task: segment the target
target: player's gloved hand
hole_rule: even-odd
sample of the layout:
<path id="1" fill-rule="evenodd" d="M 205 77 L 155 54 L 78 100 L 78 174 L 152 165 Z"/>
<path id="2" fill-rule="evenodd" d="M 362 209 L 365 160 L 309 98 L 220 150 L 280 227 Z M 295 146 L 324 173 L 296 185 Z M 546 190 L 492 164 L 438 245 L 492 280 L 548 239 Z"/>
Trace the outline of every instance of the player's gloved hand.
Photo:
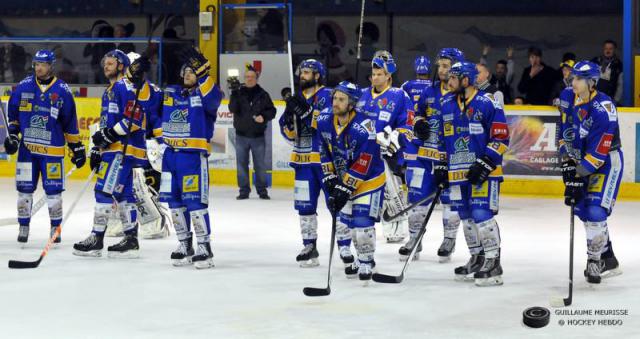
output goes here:
<path id="1" fill-rule="evenodd" d="M 80 142 L 76 142 L 78 143 L 69 143 L 68 145 L 72 153 L 71 161 L 78 169 L 84 166 L 84 165 L 86 161 L 86 151 L 85 146 Z"/>
<path id="2" fill-rule="evenodd" d="M 115 142 L 119 136 L 113 128 L 102 128 L 93 135 L 92 138 L 94 145 L 100 148 L 105 148 Z"/>
<path id="3" fill-rule="evenodd" d="M 335 214 L 342 210 L 349 200 L 353 192 L 352 188 L 340 182 L 333 187 L 331 199 L 329 200 L 330 204 L 329 208 L 331 212 Z"/>
<path id="4" fill-rule="evenodd" d="M 191 47 L 186 49 L 183 53 L 184 62 L 193 70 L 197 78 L 200 79 L 209 74 L 209 71 L 211 67 L 209 62 L 195 47 Z"/>
<path id="5" fill-rule="evenodd" d="M 99 148 L 97 147 L 93 147 L 90 151 L 90 169 L 93 171 L 99 168 L 101 161 L 101 153 Z"/>
<path id="6" fill-rule="evenodd" d="M 311 115 L 313 111 L 312 107 L 306 102 L 306 100 L 298 96 L 291 96 L 286 103 L 286 110 L 292 113 L 301 119 L 304 119 Z"/>
<path id="7" fill-rule="evenodd" d="M 434 163 L 433 168 L 434 176 L 434 180 L 436 184 L 437 185 L 443 188 L 443 189 L 449 187 L 448 176 L 448 166 L 446 162 L 442 161 Z"/>
<path id="8" fill-rule="evenodd" d="M 576 164 L 574 160 L 573 159 L 569 159 L 569 160 L 563 162 L 561 166 L 561 170 L 563 181 L 565 185 L 570 181 L 576 177 Z"/>
<path id="9" fill-rule="evenodd" d="M 340 180 L 339 180 L 338 176 L 332 173 L 323 177 L 322 182 L 323 186 L 327 192 L 329 196 L 331 196 L 333 191 L 333 189 L 336 185 L 340 184 Z"/>
<path id="10" fill-rule="evenodd" d="M 19 145 L 19 138 L 17 134 L 12 133 L 7 136 L 4 141 L 4 146 L 6 153 L 10 155 L 14 154 L 18 151 Z"/>
<path id="11" fill-rule="evenodd" d="M 383 131 L 376 134 L 376 142 L 380 145 L 382 154 L 391 157 L 400 150 L 401 146 L 399 136 L 399 132 L 396 130 L 392 130 L 390 126 L 386 126 Z"/>
<path id="12" fill-rule="evenodd" d="M 430 129 L 428 123 L 426 119 L 420 118 L 414 122 L 413 131 L 414 135 L 419 139 L 425 141 L 429 139 L 430 133 Z"/>
<path id="13" fill-rule="evenodd" d="M 583 200 L 585 196 L 586 192 L 585 185 L 586 187 L 586 178 L 578 177 L 574 177 L 565 183 L 565 190 L 564 195 L 565 201 L 565 205 L 570 206 L 577 204 Z"/>
<path id="14" fill-rule="evenodd" d="M 480 185 L 485 182 L 488 178 L 489 174 L 495 170 L 496 166 L 493 162 L 489 157 L 485 155 L 482 158 L 476 159 L 476 163 L 472 164 L 467 175 L 467 178 L 471 184 L 476 185 Z"/>
<path id="15" fill-rule="evenodd" d="M 141 56 L 132 63 L 127 69 L 125 76 L 138 88 L 140 88 L 144 82 L 144 74 L 150 70 L 151 66 L 150 60 L 145 56 Z"/>

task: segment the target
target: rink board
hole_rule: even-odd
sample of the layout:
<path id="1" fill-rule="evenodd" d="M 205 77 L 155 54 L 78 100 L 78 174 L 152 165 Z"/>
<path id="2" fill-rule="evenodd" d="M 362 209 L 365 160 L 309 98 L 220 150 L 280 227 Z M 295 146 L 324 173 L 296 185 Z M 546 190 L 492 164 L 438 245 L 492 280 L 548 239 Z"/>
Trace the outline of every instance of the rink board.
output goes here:
<path id="1" fill-rule="evenodd" d="M 510 151 L 505 155 L 504 165 L 506 177 L 502 189 L 502 193 L 539 196 L 562 196 L 563 186 L 559 177 L 559 164 L 554 136 L 559 114 L 555 108 L 548 106 L 521 106 L 507 105 L 505 110 L 510 127 L 511 139 Z M 210 177 L 213 184 L 224 185 L 236 185 L 235 156 L 235 134 L 233 128 L 233 114 L 228 111 L 228 101 L 224 100 L 218 112 L 214 136 L 211 142 L 212 153 L 209 159 L 210 165 Z M 640 143 L 640 108 L 619 108 L 619 119 L 623 149 L 625 156 L 625 166 L 620 194 L 621 198 L 640 199 L 640 174 L 638 170 L 640 161 L 636 149 Z M 288 164 L 291 149 L 291 145 L 280 135 L 277 120 L 284 111 L 284 101 L 274 101 L 277 109 L 277 116 L 267 131 L 267 166 L 271 183 L 278 187 L 293 187 L 293 172 Z M 100 99 L 94 98 L 76 98 L 76 102 L 80 133 L 83 141 L 88 144 L 89 137 L 88 126 L 99 121 Z M 0 144 L 0 176 L 13 176 L 15 169 L 15 157 L 7 157 Z M 90 169 L 86 166 L 72 175 L 72 179 L 86 178 Z M 4 140 L 6 131 L 0 126 L 0 140 Z M 71 165 L 68 156 L 64 164 L 68 169 Z M 1 98 L 5 109 L 8 97 Z"/>

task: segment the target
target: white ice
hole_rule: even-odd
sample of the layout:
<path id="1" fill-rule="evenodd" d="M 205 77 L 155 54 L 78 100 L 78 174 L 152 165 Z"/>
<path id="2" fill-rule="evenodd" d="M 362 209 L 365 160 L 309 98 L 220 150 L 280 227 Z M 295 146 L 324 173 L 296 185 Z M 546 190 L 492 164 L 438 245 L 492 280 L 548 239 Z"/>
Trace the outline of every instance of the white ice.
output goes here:
<path id="1" fill-rule="evenodd" d="M 0 272 L 0 338 L 426 338 L 472 338 L 575 337 L 640 338 L 640 259 L 638 254 L 640 202 L 619 201 L 610 220 L 610 234 L 624 274 L 607 280 L 595 288 L 588 286 L 581 274 L 586 261 L 584 228 L 577 219 L 574 304 L 569 309 L 627 309 L 630 315 L 619 317 L 580 317 L 552 315 L 550 325 L 541 329 L 529 329 L 521 324 L 523 309 L 536 305 L 549 307 L 549 298 L 567 295 L 569 212 L 559 199 L 503 197 L 498 222 L 501 227 L 504 286 L 480 288 L 453 280 L 453 268 L 466 262 L 468 254 L 461 229 L 458 235 L 458 246 L 451 263 L 439 264 L 435 254 L 442 237 L 441 212 L 437 209 L 429 225 L 421 260 L 412 263 L 404 282 L 398 285 L 371 284 L 367 287 L 344 277 L 339 259 L 334 261 L 332 294 L 328 297 L 310 298 L 301 294 L 304 286 L 324 287 L 331 219 L 323 206 L 319 209 L 321 267 L 300 269 L 294 259 L 301 247 L 297 215 L 292 208 L 292 191 L 274 188 L 271 201 L 258 200 L 254 194 L 249 201 L 235 201 L 236 189 L 229 187 L 212 187 L 210 209 L 213 226 L 213 244 L 216 268 L 199 272 L 191 267 L 174 268 L 170 265 L 169 254 L 177 245 L 176 239 L 141 240 L 141 259 L 78 258 L 72 255 L 72 244 L 87 236 L 92 225 L 93 191 L 86 193 L 63 231 L 63 243 L 49 253 L 39 268 L 30 270 L 10 270 L 2 263 Z M 46 241 L 49 229 L 47 211 L 44 207 L 33 221 L 28 244 L 22 249 L 16 241 L 17 226 L 0 227 L 0 262 L 6 262 L 10 259 L 35 260 Z M 376 257 L 379 272 L 397 274 L 402 266 L 397 257 L 398 244 L 385 244 L 379 230 Z M 0 219 L 15 215 L 16 194 L 12 179 L 0 179 Z M 622 326 L 559 326 L 559 320 L 584 319 L 622 319 Z M 81 182 L 71 181 L 64 195 L 65 212 L 80 189 Z M 118 240 L 108 238 L 106 246 Z"/>

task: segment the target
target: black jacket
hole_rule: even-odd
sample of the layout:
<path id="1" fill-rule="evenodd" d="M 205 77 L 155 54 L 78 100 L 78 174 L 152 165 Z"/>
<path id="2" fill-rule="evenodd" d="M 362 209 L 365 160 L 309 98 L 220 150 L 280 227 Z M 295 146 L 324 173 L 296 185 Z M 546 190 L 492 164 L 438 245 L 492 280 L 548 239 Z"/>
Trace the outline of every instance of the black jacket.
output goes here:
<path id="1" fill-rule="evenodd" d="M 620 95 L 616 95 L 618 90 L 619 83 L 618 85 L 620 75 L 623 71 L 623 66 L 621 60 L 616 56 L 610 59 L 601 56 L 593 59 L 591 61 L 601 66 L 600 67 L 601 76 L 597 83 L 597 90 L 605 93 L 613 99 L 617 101 Z"/>
<path id="2" fill-rule="evenodd" d="M 236 131 L 236 134 L 241 136 L 254 138 L 263 137 L 269 121 L 275 118 L 276 110 L 268 93 L 257 85 L 251 89 L 242 87 L 238 90 L 232 92 L 230 98 L 229 109 L 233 114 L 233 125 Z M 261 115 L 264 119 L 264 123 L 257 123 L 253 117 Z"/>
<path id="3" fill-rule="evenodd" d="M 544 68 L 532 78 L 530 76 L 531 66 L 524 69 L 521 79 L 518 85 L 518 91 L 524 95 L 527 104 L 540 105 L 546 105 L 550 103 L 551 99 L 551 91 L 553 86 L 558 79 L 558 75 L 556 71 L 543 63 Z"/>

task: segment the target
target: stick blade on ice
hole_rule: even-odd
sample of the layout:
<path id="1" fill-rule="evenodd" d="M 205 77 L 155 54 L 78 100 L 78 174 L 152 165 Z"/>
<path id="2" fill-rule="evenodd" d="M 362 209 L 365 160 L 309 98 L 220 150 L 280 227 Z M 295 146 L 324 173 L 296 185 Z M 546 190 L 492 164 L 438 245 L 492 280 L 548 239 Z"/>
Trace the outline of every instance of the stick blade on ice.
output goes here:
<path id="1" fill-rule="evenodd" d="M 38 267 L 40 263 L 42 260 L 42 256 L 36 261 L 27 261 L 9 260 L 8 265 L 9 268 L 18 269 L 34 268 Z"/>
<path id="2" fill-rule="evenodd" d="M 303 293 L 307 296 L 313 297 L 318 296 L 325 296 L 330 295 L 331 291 L 329 287 L 325 288 L 320 288 L 306 287 L 303 289 Z"/>
<path id="3" fill-rule="evenodd" d="M 398 276 L 385 275 L 385 274 L 376 273 L 372 275 L 372 280 L 379 283 L 400 283 L 402 282 L 404 278 L 404 274 L 402 274 Z"/>

